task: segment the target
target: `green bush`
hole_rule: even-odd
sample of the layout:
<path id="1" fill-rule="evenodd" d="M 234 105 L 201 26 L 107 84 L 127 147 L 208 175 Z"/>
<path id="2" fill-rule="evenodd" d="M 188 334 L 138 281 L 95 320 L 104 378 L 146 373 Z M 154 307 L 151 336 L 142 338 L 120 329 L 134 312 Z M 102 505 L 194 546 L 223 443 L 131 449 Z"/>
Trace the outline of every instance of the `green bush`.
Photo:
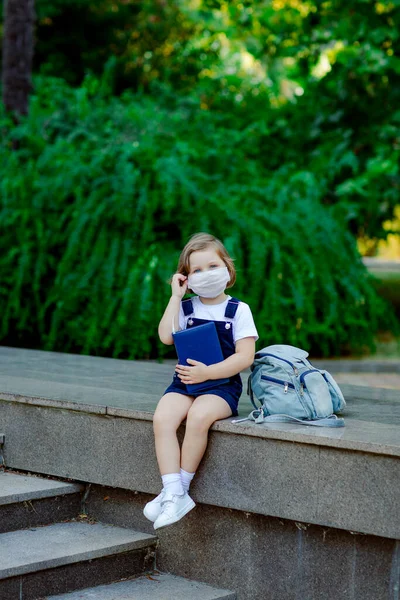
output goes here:
<path id="1" fill-rule="evenodd" d="M 375 271 L 371 269 L 371 273 L 376 277 L 374 284 L 380 296 L 390 303 L 393 307 L 397 318 L 400 319 L 400 273 L 396 272 L 387 272 L 379 270 Z"/>
<path id="2" fill-rule="evenodd" d="M 150 93 L 156 81 L 169 85 L 175 94 L 196 96 L 203 107 L 221 114 L 228 127 L 239 131 L 252 125 L 259 134 L 246 153 L 269 172 L 280 169 L 283 164 L 294 163 L 298 171 L 311 171 L 324 179 L 324 192 L 320 197 L 324 204 L 333 206 L 355 237 L 378 240 L 388 236 L 382 224 L 393 218 L 393 211 L 399 200 L 400 178 L 400 40 L 398 24 L 400 20 L 400 0 L 385 2 L 318 0 L 261 0 L 257 2 L 237 0 L 199 0 L 195 2 L 148 0 L 36 0 L 34 72 L 61 77 L 73 85 L 80 86 L 88 72 L 101 76 L 106 64 L 108 69 L 108 87 L 118 94 L 128 89 Z M 0 39 L 2 26 L 0 13 Z"/>
<path id="3" fill-rule="evenodd" d="M 210 231 L 222 240 L 236 261 L 238 281 L 233 293 L 251 305 L 260 336 L 259 344 L 288 343 L 305 347 L 314 354 L 329 355 L 372 346 L 377 328 L 394 326 L 392 317 L 376 294 L 344 222 L 322 203 L 325 177 L 289 162 L 268 168 L 267 131 L 254 122 L 238 130 L 228 117 L 201 110 L 195 97 L 177 98 L 166 90 L 159 90 L 159 99 L 126 93 L 118 99 L 110 95 L 107 81 L 88 77 L 80 88 L 72 89 L 58 79 L 37 78 L 29 116 L 16 127 L 0 112 L 2 139 L 0 149 L 1 238 L 0 343 L 116 357 L 142 358 L 160 356 L 172 351 L 157 340 L 157 325 L 169 296 L 168 277 L 174 272 L 180 250 L 194 231 Z M 264 144 L 265 152 L 254 152 Z"/>

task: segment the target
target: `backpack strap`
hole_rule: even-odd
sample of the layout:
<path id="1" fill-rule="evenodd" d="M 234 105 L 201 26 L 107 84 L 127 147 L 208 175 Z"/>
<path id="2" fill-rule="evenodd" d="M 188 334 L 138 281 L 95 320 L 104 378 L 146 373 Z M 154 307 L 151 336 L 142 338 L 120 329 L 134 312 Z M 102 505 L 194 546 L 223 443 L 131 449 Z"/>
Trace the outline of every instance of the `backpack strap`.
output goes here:
<path id="1" fill-rule="evenodd" d="M 344 427 L 345 423 L 343 418 L 339 418 L 334 414 L 327 416 L 329 417 L 312 420 L 305 420 L 296 418 L 289 415 L 281 414 L 268 415 L 264 416 L 262 408 L 251 412 L 247 418 L 232 421 L 232 423 L 237 423 L 249 420 L 252 420 L 256 423 L 286 422 L 295 422 L 304 425 L 322 427 Z"/>
<path id="2" fill-rule="evenodd" d="M 256 410 L 260 410 L 262 406 L 262 404 L 260 401 L 260 406 L 256 406 L 258 405 L 255 403 L 253 391 L 251 384 L 251 376 L 248 377 L 247 388 L 247 393 L 250 398 L 252 404 Z"/>
<path id="3" fill-rule="evenodd" d="M 184 300 L 181 302 L 184 315 L 186 317 L 190 315 L 194 312 L 192 300 L 190 298 L 185 300 Z"/>
<path id="4" fill-rule="evenodd" d="M 228 301 L 227 305 L 224 316 L 226 317 L 224 318 L 234 319 L 235 316 L 240 302 L 241 301 L 236 298 L 232 298 Z"/>

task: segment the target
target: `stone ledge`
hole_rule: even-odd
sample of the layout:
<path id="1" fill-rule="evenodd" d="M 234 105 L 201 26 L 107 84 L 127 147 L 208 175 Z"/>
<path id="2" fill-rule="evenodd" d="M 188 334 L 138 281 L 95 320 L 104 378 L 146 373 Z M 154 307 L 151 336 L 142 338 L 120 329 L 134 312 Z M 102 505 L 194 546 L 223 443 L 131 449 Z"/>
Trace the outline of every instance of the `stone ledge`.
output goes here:
<path id="1" fill-rule="evenodd" d="M 148 576 L 137 577 L 133 580 L 123 581 L 91 588 L 82 589 L 65 594 L 54 596 L 48 596 L 46 600 L 162 600 L 170 599 L 179 600 L 236 600 L 236 593 L 227 590 L 217 589 L 205 584 L 168 574 L 156 572 Z"/>
<path id="2" fill-rule="evenodd" d="M 315 359 L 311 361 L 314 366 L 319 369 L 325 369 L 329 371 L 333 374 L 338 373 L 377 373 L 400 373 L 400 361 L 397 359 L 376 360 L 367 358 L 353 359 L 339 359 Z"/>
<path id="3" fill-rule="evenodd" d="M 7 402 L 12 402 L 32 405 L 36 406 L 51 407 L 59 409 L 64 409 L 76 411 L 82 411 L 87 413 L 102 414 L 106 415 L 107 407 L 99 405 L 94 405 L 72 401 L 42 397 L 38 397 L 4 392 L 0 392 L 0 400 L 3 400 Z"/>
<path id="4" fill-rule="evenodd" d="M 195 501 L 211 505 L 386 537 L 400 539 L 400 460 L 386 453 L 375 453 L 334 446 L 332 438 L 326 446 L 320 430 L 297 433 L 276 430 L 270 431 L 264 426 L 220 422 L 211 429 L 209 445 L 192 489 Z M 154 448 L 151 414 L 145 414 L 146 419 L 95 414 L 21 403 L 3 402 L 0 409 L 1 428 L 7 432 L 5 459 L 6 467 L 153 494 L 160 493 L 160 482 Z M 178 432 L 181 439 L 184 432 L 183 426 Z"/>
<path id="5" fill-rule="evenodd" d="M 368 269 L 373 270 L 382 270 L 387 271 L 400 272 L 400 260 L 396 259 L 388 259 L 373 257 L 363 257 L 363 262 Z"/>
<path id="6" fill-rule="evenodd" d="M 373 387 L 365 385 L 357 385 L 341 383 L 340 388 L 343 394 L 348 401 L 355 399 L 361 398 L 365 400 L 377 401 L 400 402 L 400 389 L 377 387 Z"/>
<path id="7" fill-rule="evenodd" d="M 32 500 L 78 493 L 84 491 L 84 486 L 80 484 L 62 482 L 33 476 L 25 476 L 13 473 L 4 472 L 0 474 L 0 506 Z"/>
<path id="8" fill-rule="evenodd" d="M 33 529 L 23 530 L 0 534 L 0 580 L 24 574 L 110 555 L 148 547 L 155 544 L 156 540 L 154 535 L 139 532 L 106 524 L 92 524 L 76 522 L 58 523 Z"/>
<path id="9" fill-rule="evenodd" d="M 342 428 L 319 428 L 305 425 L 288 423 L 258 424 L 248 421 L 240 423 L 232 423 L 233 419 L 220 420 L 212 426 L 211 430 L 253 437 L 303 443 L 334 448 L 400 457 L 400 447 L 399 426 L 345 418 L 346 426 Z M 91 405 L 68 401 L 29 397 L 5 393 L 0 393 L 0 401 L 23 404 L 82 413 L 95 414 L 103 416 L 149 421 L 153 421 L 153 412 L 133 409 Z"/>

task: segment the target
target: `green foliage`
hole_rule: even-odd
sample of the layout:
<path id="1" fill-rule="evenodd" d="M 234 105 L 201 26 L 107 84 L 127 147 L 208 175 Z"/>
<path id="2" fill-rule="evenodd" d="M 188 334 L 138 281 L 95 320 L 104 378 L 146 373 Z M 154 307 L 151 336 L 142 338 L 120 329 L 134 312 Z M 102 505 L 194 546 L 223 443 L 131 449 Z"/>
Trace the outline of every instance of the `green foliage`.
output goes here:
<path id="1" fill-rule="evenodd" d="M 375 278 L 374 284 L 380 296 L 386 299 L 394 308 L 397 318 L 400 319 L 400 274 L 395 272 L 382 272 L 381 270 L 371 271 Z"/>
<path id="2" fill-rule="evenodd" d="M 377 295 L 356 250 L 354 239 L 346 230 L 344 219 L 323 203 L 328 173 L 299 167 L 293 159 L 280 164 L 272 148 L 282 153 L 279 139 L 284 139 L 287 123 L 252 122 L 235 128 L 230 115 L 202 110 L 195 95 L 182 98 L 160 87 L 157 101 L 145 95 L 126 92 L 119 99 L 110 94 L 110 72 L 101 80 L 88 76 L 81 87 L 72 89 L 59 79 L 37 78 L 29 116 L 15 127 L 4 113 L 0 113 L 2 136 L 0 148 L 0 248 L 0 343 L 55 350 L 135 358 L 161 356 L 170 350 L 159 343 L 156 328 L 171 291 L 166 281 L 175 270 L 179 253 L 189 236 L 196 231 L 210 231 L 222 240 L 236 261 L 238 281 L 233 293 L 251 305 L 262 343 L 289 343 L 310 349 L 315 354 L 328 355 L 372 346 L 376 329 L 394 326 L 389 312 Z"/>
<path id="3" fill-rule="evenodd" d="M 109 88 L 119 95 L 125 88 L 157 95 L 160 82 L 181 94 L 196 98 L 203 108 L 229 116 L 233 128 L 241 130 L 251 124 L 266 131 L 255 151 L 262 152 L 270 167 L 279 168 L 288 163 L 296 163 L 297 169 L 321 173 L 325 180 L 322 203 L 333 206 L 354 236 L 383 238 L 387 235 L 381 224 L 392 217 L 400 193 L 400 29 L 400 0 L 377 2 L 360 0 L 262 0 L 255 2 L 239 0 L 201 0 L 197 2 L 141 0 L 98 0 L 36 0 L 37 18 L 35 70 L 45 74 L 61 76 L 74 85 L 80 85 L 89 71 L 100 77 L 106 63 L 109 69 Z"/>

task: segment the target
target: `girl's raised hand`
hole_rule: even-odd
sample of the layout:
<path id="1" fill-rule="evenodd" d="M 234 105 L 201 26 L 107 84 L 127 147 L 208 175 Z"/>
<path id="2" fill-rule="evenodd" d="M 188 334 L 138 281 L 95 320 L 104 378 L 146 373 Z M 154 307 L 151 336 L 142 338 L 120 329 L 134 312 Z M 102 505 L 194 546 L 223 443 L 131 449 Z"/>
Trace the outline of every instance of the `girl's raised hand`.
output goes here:
<path id="1" fill-rule="evenodd" d="M 188 285 L 187 281 L 187 277 L 179 273 L 173 275 L 171 284 L 172 292 L 172 296 L 176 296 L 181 300 L 185 294 L 187 290 Z"/>

